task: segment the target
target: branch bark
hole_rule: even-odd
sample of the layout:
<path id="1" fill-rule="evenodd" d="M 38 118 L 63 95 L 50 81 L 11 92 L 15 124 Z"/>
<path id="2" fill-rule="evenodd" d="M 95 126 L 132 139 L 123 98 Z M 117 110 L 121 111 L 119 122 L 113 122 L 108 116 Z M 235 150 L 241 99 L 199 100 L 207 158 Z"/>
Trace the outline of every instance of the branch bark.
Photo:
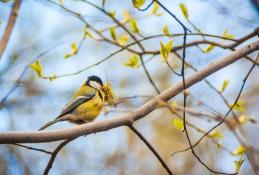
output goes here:
<path id="1" fill-rule="evenodd" d="M 114 128 L 133 124 L 137 120 L 141 119 L 153 111 L 159 105 L 159 101 L 167 101 L 183 91 L 184 90 L 183 83 L 179 82 L 178 84 L 169 88 L 146 103 L 132 112 L 118 116 L 112 119 L 101 121 L 94 122 L 66 129 L 50 131 L 17 132 L 15 131 L 0 133 L 0 143 L 4 144 L 13 143 L 37 143 L 57 141 L 60 140 L 76 138 L 76 137 L 93 133 L 106 131 Z M 245 56 L 255 51 L 259 51 L 259 41 L 257 41 L 240 48 L 216 62 L 212 63 L 199 71 L 188 77 L 185 81 L 186 88 L 187 88 L 201 81 L 205 78 L 223 68 L 231 64 Z"/>
<path id="2" fill-rule="evenodd" d="M 19 11 L 22 1 L 23 0 L 15 0 L 15 1 L 12 8 L 11 12 L 9 16 L 8 23 L 6 27 L 3 35 L 0 42 L 0 61 L 1 59 L 3 54 L 6 48 L 8 43 L 14 27 Z"/>

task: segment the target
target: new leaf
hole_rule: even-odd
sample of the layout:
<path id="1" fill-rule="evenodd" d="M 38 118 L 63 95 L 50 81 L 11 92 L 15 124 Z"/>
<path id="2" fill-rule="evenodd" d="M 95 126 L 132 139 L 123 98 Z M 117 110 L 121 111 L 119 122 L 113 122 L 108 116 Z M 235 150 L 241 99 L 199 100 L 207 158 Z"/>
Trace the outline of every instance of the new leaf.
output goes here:
<path id="1" fill-rule="evenodd" d="M 222 92 L 227 88 L 229 84 L 229 80 L 224 80 L 224 81 L 221 88 L 221 92 Z"/>
<path id="2" fill-rule="evenodd" d="M 160 55 L 162 56 L 163 60 L 163 61 L 167 61 L 172 48 L 173 42 L 173 40 L 170 41 L 166 44 L 162 44 L 164 43 L 160 42 Z"/>
<path id="3" fill-rule="evenodd" d="M 35 63 L 30 64 L 29 66 L 32 70 L 36 72 L 38 76 L 42 78 L 43 76 L 43 69 L 41 64 L 39 60 L 36 60 Z"/>
<path id="4" fill-rule="evenodd" d="M 138 57 L 135 53 L 132 57 L 130 57 L 128 61 L 124 63 L 125 66 L 133 68 L 138 68 L 139 64 L 138 63 Z"/>
<path id="5" fill-rule="evenodd" d="M 244 161 L 244 159 L 239 159 L 241 160 L 234 161 L 235 165 L 235 168 L 236 172 L 240 172 L 239 171 Z"/>
<path id="6" fill-rule="evenodd" d="M 239 147 L 235 149 L 232 153 L 234 156 L 243 155 L 245 152 L 246 154 L 246 148 L 244 146 L 240 145 Z"/>
<path id="7" fill-rule="evenodd" d="M 189 19 L 188 10 L 186 6 L 184 5 L 186 4 L 180 3 L 180 5 L 179 5 L 182 12 L 184 16 L 187 20 Z"/>
<path id="8" fill-rule="evenodd" d="M 166 36 L 170 36 L 170 34 L 169 29 L 167 25 L 166 24 L 163 28 L 163 32 Z"/>
<path id="9" fill-rule="evenodd" d="M 132 17 L 129 22 L 130 27 L 132 31 L 132 32 L 137 33 L 139 33 L 139 31 L 135 18 Z"/>
<path id="10" fill-rule="evenodd" d="M 121 35 L 119 40 L 119 44 L 122 45 L 126 44 L 129 38 L 129 37 L 126 33 L 125 35 Z"/>
<path id="11" fill-rule="evenodd" d="M 78 47 L 76 43 L 72 43 L 70 46 L 71 50 L 71 53 L 66 54 L 64 57 L 65 59 L 69 58 L 74 55 L 77 54 L 78 50 Z"/>
<path id="12" fill-rule="evenodd" d="M 132 0 L 132 4 L 133 2 L 134 7 L 139 9 L 143 4 L 144 6 L 145 0 Z"/>
<path id="13" fill-rule="evenodd" d="M 208 53 L 214 49 L 215 45 L 209 44 L 208 47 L 203 50 L 203 52 L 207 54 Z"/>
<path id="14" fill-rule="evenodd" d="M 117 41 L 117 36 L 115 28 L 116 27 L 112 27 L 109 29 L 110 33 L 111 36 L 114 41 Z"/>
<path id="15" fill-rule="evenodd" d="M 234 37 L 234 35 L 233 34 L 229 34 L 228 31 L 229 30 L 225 30 L 223 33 L 223 37 L 229 39 L 233 39 Z"/>
<path id="16" fill-rule="evenodd" d="M 244 101 L 239 100 L 234 104 L 230 105 L 230 107 L 232 107 L 240 112 L 244 112 L 245 110 L 245 106 Z"/>
<path id="17" fill-rule="evenodd" d="M 174 118 L 173 123 L 174 127 L 178 130 L 183 131 L 184 129 L 183 120 L 182 120 L 178 118 Z"/>
<path id="18" fill-rule="evenodd" d="M 222 139 L 223 137 L 223 135 L 220 131 L 216 130 L 212 132 L 209 136 L 215 139 Z"/>
<path id="19" fill-rule="evenodd" d="M 157 12 L 159 8 L 159 4 L 156 2 L 153 3 L 153 8 L 151 14 L 159 16 L 162 16 L 160 15 L 162 14 Z"/>

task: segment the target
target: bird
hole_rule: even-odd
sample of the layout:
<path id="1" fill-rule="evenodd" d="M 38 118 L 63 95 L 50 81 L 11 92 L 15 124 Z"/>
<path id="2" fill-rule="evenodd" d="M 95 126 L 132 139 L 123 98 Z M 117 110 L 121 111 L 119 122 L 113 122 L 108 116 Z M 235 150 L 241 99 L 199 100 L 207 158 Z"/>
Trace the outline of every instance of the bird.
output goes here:
<path id="1" fill-rule="evenodd" d="M 38 130 L 40 131 L 58 122 L 63 121 L 68 121 L 72 123 L 78 124 L 82 124 L 94 121 L 99 115 L 100 114 L 105 101 L 105 94 L 103 90 L 103 84 L 102 79 L 95 75 L 90 75 L 86 80 L 81 86 L 74 94 L 70 102 L 66 105 L 65 106 L 58 116 L 53 120 L 47 123 Z"/>

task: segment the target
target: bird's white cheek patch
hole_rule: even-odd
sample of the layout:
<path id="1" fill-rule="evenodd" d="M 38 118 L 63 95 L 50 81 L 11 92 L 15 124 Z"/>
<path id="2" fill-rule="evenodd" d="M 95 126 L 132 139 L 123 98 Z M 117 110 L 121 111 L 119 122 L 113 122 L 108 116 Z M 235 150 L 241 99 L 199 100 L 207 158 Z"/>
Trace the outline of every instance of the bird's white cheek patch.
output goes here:
<path id="1" fill-rule="evenodd" d="M 89 82 L 90 86 L 91 86 L 97 89 L 101 89 L 102 88 L 100 84 L 94 81 L 91 81 Z"/>

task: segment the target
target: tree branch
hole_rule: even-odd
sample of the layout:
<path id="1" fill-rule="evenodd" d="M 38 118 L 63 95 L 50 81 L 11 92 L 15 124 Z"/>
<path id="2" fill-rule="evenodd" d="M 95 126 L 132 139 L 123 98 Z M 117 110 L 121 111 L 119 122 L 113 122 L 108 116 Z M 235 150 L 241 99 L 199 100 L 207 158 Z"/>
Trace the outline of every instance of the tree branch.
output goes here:
<path id="1" fill-rule="evenodd" d="M 153 147 L 145 138 L 133 125 L 129 125 L 129 128 L 139 137 L 152 152 L 157 158 L 168 173 L 169 175 L 173 175 L 172 171 L 169 168 L 165 162 L 155 149 Z"/>
<path id="2" fill-rule="evenodd" d="M 77 138 L 71 138 L 73 139 L 68 139 L 60 143 L 56 148 L 51 155 L 51 156 L 47 165 L 44 171 L 43 175 L 48 175 L 49 172 L 52 167 L 53 164 L 57 155 L 62 148 L 67 144 Z"/>
<path id="3" fill-rule="evenodd" d="M 52 154 L 53 153 L 44 149 L 32 147 L 20 144 L 15 143 L 12 145 L 14 145 L 25 148 L 31 150 L 37 151 L 48 154 Z"/>
<path id="4" fill-rule="evenodd" d="M 15 0 L 15 1 L 12 8 L 11 12 L 9 16 L 8 23 L 6 27 L 3 35 L 0 42 L 0 61 L 1 59 L 3 54 L 6 48 L 9 41 L 9 39 L 11 35 L 17 18 L 20 7 L 22 0 Z"/>
<path id="5" fill-rule="evenodd" d="M 124 114 L 116 117 L 112 119 L 102 121 L 98 121 L 70 128 L 52 131 L 16 132 L 13 131 L 9 132 L 0 133 L 0 143 L 35 143 L 56 141 L 61 140 L 74 138 L 83 135 L 99 132 L 106 131 L 118 127 L 127 125 L 131 125 L 134 121 L 138 120 L 144 117 L 155 109 L 159 105 L 159 101 L 167 101 L 173 97 L 180 93 L 184 90 L 183 83 L 179 82 L 178 84 L 169 88 L 160 94 L 134 111 L 130 113 Z M 259 49 L 259 41 L 256 41 L 241 48 L 224 57 L 218 61 L 210 64 L 206 67 L 195 73 L 187 78 L 185 82 L 187 88 L 201 81 L 205 78 L 223 68 L 231 64 L 245 56 Z"/>

